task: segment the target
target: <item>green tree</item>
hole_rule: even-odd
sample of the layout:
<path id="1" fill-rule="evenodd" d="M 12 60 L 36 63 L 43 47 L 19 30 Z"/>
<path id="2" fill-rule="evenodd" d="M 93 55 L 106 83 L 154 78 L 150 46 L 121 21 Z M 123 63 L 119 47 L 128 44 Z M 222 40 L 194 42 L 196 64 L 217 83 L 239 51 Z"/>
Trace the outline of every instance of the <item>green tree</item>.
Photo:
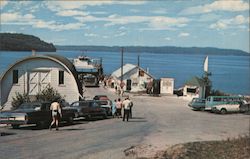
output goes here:
<path id="1" fill-rule="evenodd" d="M 205 72 L 204 76 L 202 78 L 203 82 L 204 80 L 205 88 L 205 98 L 207 98 L 210 94 L 211 96 L 212 84 L 212 83 L 210 79 L 209 80 L 209 76 L 211 76 L 211 73 L 209 73 Z"/>

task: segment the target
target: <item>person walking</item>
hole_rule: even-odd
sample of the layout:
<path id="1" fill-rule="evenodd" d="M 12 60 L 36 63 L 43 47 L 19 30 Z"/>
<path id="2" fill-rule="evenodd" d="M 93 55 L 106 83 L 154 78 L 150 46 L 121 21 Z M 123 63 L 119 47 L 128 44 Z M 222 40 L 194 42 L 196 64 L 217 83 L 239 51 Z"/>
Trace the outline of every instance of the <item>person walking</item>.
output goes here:
<path id="1" fill-rule="evenodd" d="M 118 98 L 118 101 L 116 103 L 116 110 L 118 118 L 123 117 L 121 115 L 122 103 L 120 98 Z"/>
<path id="2" fill-rule="evenodd" d="M 50 109 L 52 112 L 52 119 L 53 119 L 50 125 L 49 129 L 52 130 L 52 126 L 53 126 L 55 122 L 56 126 L 56 130 L 58 130 L 59 121 L 59 117 L 62 117 L 62 114 L 60 105 L 57 101 L 53 101 L 51 104 Z"/>
<path id="3" fill-rule="evenodd" d="M 124 110 L 123 121 L 125 121 L 125 117 L 128 122 L 130 112 L 130 108 L 131 102 L 128 97 L 122 102 L 122 103 Z"/>

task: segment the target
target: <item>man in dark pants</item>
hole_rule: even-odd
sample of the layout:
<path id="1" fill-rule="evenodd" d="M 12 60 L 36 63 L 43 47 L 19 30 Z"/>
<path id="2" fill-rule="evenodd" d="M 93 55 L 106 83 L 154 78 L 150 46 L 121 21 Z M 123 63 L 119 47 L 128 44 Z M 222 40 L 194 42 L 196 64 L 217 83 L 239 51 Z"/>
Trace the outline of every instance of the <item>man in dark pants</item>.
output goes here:
<path id="1" fill-rule="evenodd" d="M 128 122 L 130 112 L 130 108 L 131 102 L 128 97 L 122 102 L 124 103 L 122 103 L 124 110 L 123 121 L 125 121 L 125 117 L 126 115 L 126 119 Z"/>

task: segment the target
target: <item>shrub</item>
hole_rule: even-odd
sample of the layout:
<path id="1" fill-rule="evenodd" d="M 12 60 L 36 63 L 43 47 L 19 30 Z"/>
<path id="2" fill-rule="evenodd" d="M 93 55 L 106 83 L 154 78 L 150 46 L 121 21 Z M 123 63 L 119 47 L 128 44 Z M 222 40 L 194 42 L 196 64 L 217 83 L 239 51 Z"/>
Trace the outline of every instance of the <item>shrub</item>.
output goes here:
<path id="1" fill-rule="evenodd" d="M 17 109 L 22 103 L 29 102 L 30 102 L 30 99 L 28 94 L 27 93 L 21 94 L 18 92 L 14 93 L 17 95 L 14 97 L 12 97 L 12 103 L 11 101 L 12 108 L 10 108 L 14 110 Z"/>
<path id="2" fill-rule="evenodd" d="M 44 89 L 44 90 L 36 95 L 36 99 L 39 101 L 48 101 L 46 102 L 58 101 L 62 100 L 62 97 L 58 91 L 54 89 L 54 88 L 49 85 Z"/>
<path id="3" fill-rule="evenodd" d="M 48 102 L 57 101 L 61 101 L 63 100 L 62 97 L 58 91 L 54 89 L 54 88 L 49 85 L 44 89 L 44 90 L 36 95 L 36 100 L 39 101 L 44 101 Z M 19 108 L 19 107 L 22 103 L 29 102 L 31 101 L 29 96 L 28 93 L 21 94 L 17 92 L 15 97 L 12 97 L 12 109 L 14 110 L 18 108 Z"/>

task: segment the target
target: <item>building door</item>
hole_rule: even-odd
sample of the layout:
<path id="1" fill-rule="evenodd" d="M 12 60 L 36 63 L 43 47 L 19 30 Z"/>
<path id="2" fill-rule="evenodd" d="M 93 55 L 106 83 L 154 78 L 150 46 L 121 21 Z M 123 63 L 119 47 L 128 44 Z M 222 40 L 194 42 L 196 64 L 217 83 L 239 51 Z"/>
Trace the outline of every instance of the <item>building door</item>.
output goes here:
<path id="1" fill-rule="evenodd" d="M 160 94 L 160 80 L 153 80 L 153 94 Z"/>
<path id="2" fill-rule="evenodd" d="M 51 79 L 50 81 L 50 72 L 48 71 L 44 71 L 40 72 L 34 71 L 36 72 L 30 72 L 29 75 L 29 95 L 35 95 L 40 92 L 44 90 L 50 83 Z"/>
<path id="3" fill-rule="evenodd" d="M 132 82 L 131 79 L 127 79 L 127 83 L 126 88 L 129 92 L 131 90 L 131 86 Z"/>

